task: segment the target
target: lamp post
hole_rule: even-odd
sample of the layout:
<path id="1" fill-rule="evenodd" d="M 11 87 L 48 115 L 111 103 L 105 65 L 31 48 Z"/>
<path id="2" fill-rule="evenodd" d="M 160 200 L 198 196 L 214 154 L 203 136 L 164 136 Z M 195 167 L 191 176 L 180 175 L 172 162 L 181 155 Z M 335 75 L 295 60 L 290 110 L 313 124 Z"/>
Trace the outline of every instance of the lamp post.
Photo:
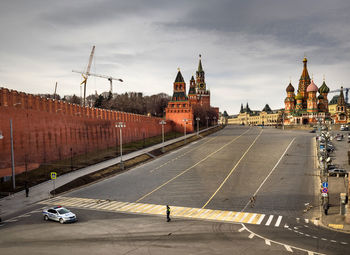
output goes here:
<path id="1" fill-rule="evenodd" d="M 208 123 L 209 117 L 207 115 L 206 120 L 206 125 L 208 129 Z"/>
<path id="2" fill-rule="evenodd" d="M 184 123 L 184 140 L 186 144 L 186 126 L 188 119 L 184 118 L 186 119 L 183 119 Z"/>
<path id="3" fill-rule="evenodd" d="M 164 149 L 164 126 L 166 123 L 166 121 L 165 120 L 161 120 L 159 123 L 162 127 L 162 146 L 163 144 L 162 149 L 163 154 L 165 150 Z"/>
<path id="4" fill-rule="evenodd" d="M 118 122 L 116 125 L 117 128 L 118 126 L 120 133 L 120 165 L 121 169 L 124 169 L 124 167 L 122 159 L 122 128 L 125 128 L 126 126 L 124 122 Z"/>
<path id="5" fill-rule="evenodd" d="M 12 184 L 13 190 L 14 192 L 16 187 L 15 182 L 15 172 L 14 157 L 13 140 L 13 128 L 12 119 L 10 119 L 10 129 L 11 145 L 11 155 L 12 171 Z"/>
<path id="6" fill-rule="evenodd" d="M 196 118 L 197 124 L 197 136 L 199 136 L 199 122 L 200 118 L 198 117 Z"/>

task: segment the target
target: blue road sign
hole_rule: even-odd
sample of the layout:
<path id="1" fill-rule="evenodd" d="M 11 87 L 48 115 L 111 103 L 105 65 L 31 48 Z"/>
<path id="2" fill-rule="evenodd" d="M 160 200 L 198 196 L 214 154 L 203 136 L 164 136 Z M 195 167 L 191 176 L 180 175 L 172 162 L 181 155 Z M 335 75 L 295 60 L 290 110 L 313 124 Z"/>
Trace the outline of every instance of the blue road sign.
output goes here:
<path id="1" fill-rule="evenodd" d="M 322 185 L 323 188 L 328 188 L 328 182 L 323 182 Z"/>
<path id="2" fill-rule="evenodd" d="M 327 188 L 323 188 L 322 191 L 322 193 L 328 193 L 328 189 Z"/>

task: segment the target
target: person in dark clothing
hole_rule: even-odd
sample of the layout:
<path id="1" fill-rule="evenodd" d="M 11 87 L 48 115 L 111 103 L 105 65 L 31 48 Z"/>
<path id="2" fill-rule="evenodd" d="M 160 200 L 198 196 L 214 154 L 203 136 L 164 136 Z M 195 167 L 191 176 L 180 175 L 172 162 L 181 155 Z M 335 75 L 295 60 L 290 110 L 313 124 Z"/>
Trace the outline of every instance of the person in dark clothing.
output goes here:
<path id="1" fill-rule="evenodd" d="M 29 195 L 29 189 L 27 181 L 25 184 L 25 189 L 26 197 L 30 196 Z"/>
<path id="2" fill-rule="evenodd" d="M 328 210 L 329 206 L 328 203 L 324 203 L 323 206 L 324 211 L 325 215 L 328 215 Z"/>
<path id="3" fill-rule="evenodd" d="M 167 204 L 166 206 L 166 212 L 167 218 L 167 222 L 171 221 L 170 214 L 170 208 Z"/>

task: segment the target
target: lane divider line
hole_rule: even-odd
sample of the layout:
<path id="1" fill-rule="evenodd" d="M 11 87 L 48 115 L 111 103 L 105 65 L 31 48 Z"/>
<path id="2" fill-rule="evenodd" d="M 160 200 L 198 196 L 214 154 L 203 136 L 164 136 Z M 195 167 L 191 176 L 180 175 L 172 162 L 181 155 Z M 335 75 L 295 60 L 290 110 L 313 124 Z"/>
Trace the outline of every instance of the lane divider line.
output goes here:
<path id="1" fill-rule="evenodd" d="M 253 197 L 256 196 L 259 191 L 264 184 L 267 180 L 277 167 L 284 156 L 296 138 L 297 137 L 294 137 L 287 147 L 283 153 L 280 158 L 270 172 L 266 177 L 259 187 L 258 188 L 253 195 Z M 247 208 L 250 203 L 250 201 L 248 201 L 244 208 L 243 207 L 242 212 Z"/>
<path id="2" fill-rule="evenodd" d="M 224 148 L 242 136 L 250 130 L 250 127 L 249 129 L 245 131 L 245 132 L 231 140 L 230 142 L 224 145 L 217 150 L 211 153 L 207 156 L 192 166 L 188 168 L 179 174 L 167 181 L 150 192 L 146 194 L 134 202 L 139 202 L 153 193 L 157 191 L 166 185 L 184 174 L 204 161 Z"/>
<path id="3" fill-rule="evenodd" d="M 262 129 L 261 131 L 257 137 L 256 137 L 252 143 L 241 157 L 235 165 L 231 170 L 229 174 L 228 174 L 224 180 L 218 188 L 205 204 L 201 207 L 204 208 L 205 208 L 219 191 L 220 191 L 223 186 L 229 178 L 240 163 L 245 156 L 249 151 L 255 143 L 257 140 L 261 135 L 263 131 Z"/>

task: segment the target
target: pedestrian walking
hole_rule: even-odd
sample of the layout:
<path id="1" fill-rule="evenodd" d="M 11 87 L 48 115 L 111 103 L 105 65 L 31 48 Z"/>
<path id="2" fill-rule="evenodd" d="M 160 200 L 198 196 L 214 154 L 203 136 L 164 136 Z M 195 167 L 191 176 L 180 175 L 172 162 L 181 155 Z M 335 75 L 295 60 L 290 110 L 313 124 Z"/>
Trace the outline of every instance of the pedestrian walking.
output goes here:
<path id="1" fill-rule="evenodd" d="M 325 215 L 328 215 L 328 211 L 329 207 L 328 203 L 324 203 L 323 206 L 324 211 Z"/>
<path id="2" fill-rule="evenodd" d="M 166 205 L 166 212 L 167 218 L 167 222 L 171 221 L 170 214 L 170 209 L 169 205 Z"/>
<path id="3" fill-rule="evenodd" d="M 29 195 L 29 189 L 28 184 L 29 183 L 25 182 L 25 189 L 26 197 L 30 196 Z"/>

